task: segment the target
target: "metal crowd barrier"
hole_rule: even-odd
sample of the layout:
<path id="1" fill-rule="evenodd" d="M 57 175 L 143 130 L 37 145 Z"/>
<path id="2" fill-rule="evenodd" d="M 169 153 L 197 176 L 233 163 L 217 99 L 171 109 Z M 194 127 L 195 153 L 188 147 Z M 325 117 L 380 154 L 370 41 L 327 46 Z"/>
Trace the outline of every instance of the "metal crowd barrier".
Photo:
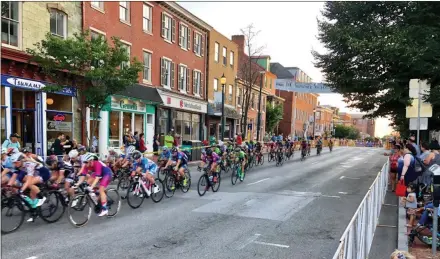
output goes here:
<path id="1" fill-rule="evenodd" d="M 371 247 L 376 227 L 378 223 L 380 212 L 385 198 L 388 182 L 389 160 L 384 165 L 372 184 L 359 206 L 343 234 L 340 240 L 339 245 L 332 259 L 363 259 L 367 258 Z"/>

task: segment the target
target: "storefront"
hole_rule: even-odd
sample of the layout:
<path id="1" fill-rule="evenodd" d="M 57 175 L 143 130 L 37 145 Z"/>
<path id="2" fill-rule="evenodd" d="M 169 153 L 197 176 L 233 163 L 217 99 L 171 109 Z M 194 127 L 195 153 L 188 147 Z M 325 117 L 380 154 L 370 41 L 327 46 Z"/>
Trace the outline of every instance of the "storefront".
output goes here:
<path id="1" fill-rule="evenodd" d="M 75 127 L 74 122 L 73 96 L 75 95 L 74 89 L 66 87 L 61 91 L 54 93 L 48 93 L 41 91 L 51 83 L 1 74 L 1 128 L 0 130 L 2 143 L 11 133 L 18 133 L 21 137 L 19 141 L 22 147 L 27 147 L 37 154 L 43 156 L 47 155 L 47 151 L 55 140 L 59 132 L 69 136 L 73 136 Z"/>
<path id="2" fill-rule="evenodd" d="M 88 132 L 93 132 L 92 137 L 97 146 L 97 150 L 100 154 L 105 156 L 108 152 L 108 148 L 118 149 L 124 145 L 123 140 L 123 136 L 128 133 L 134 134 L 134 132 L 143 133 L 148 151 L 152 151 L 155 123 L 156 105 L 162 103 L 156 89 L 140 85 L 136 85 L 124 91 L 124 95 L 115 95 L 110 98 L 108 106 L 103 108 L 98 118 L 94 118 L 88 113 Z"/>
<path id="3" fill-rule="evenodd" d="M 205 134 L 203 129 L 204 121 L 204 116 L 207 112 L 207 102 L 198 99 L 186 97 L 185 95 L 179 95 L 179 94 L 157 89 L 162 99 L 163 103 L 157 110 L 157 121 L 156 132 L 162 135 L 166 135 L 173 128 L 175 132 L 180 138 L 180 142 L 188 140 L 203 140 Z"/>
<path id="4" fill-rule="evenodd" d="M 208 103 L 208 114 L 206 122 L 208 131 L 208 136 L 214 136 L 218 140 L 221 136 L 221 104 L 215 103 Z M 228 140 L 230 138 L 234 138 L 237 132 L 236 128 L 239 123 L 240 115 L 234 107 L 229 105 L 225 105 L 224 109 L 225 113 L 225 125 L 224 132 L 223 137 L 224 135 L 224 140 Z"/>

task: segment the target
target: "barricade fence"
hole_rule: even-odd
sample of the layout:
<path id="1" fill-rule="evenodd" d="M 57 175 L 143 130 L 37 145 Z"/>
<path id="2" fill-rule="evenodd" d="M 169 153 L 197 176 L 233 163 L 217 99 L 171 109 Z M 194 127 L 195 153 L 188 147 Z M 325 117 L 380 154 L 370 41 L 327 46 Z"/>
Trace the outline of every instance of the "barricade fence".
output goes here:
<path id="1" fill-rule="evenodd" d="M 385 198 L 388 182 L 389 161 L 387 161 L 382 168 L 364 197 L 351 220 L 343 234 L 340 240 L 339 245 L 332 259 L 364 259 L 368 257 L 376 227 L 378 223 L 380 212 Z"/>

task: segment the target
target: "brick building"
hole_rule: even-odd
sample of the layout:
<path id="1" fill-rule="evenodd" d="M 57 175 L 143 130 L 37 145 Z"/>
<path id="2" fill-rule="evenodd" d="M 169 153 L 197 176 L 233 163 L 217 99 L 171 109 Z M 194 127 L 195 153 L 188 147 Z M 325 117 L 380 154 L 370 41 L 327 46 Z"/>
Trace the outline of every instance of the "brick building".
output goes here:
<path id="1" fill-rule="evenodd" d="M 47 93 L 39 90 L 51 83 L 50 79 L 40 72 L 40 67 L 28 63 L 30 57 L 26 52 L 26 48 L 35 48 L 34 44 L 44 39 L 46 34 L 50 32 L 61 38 L 66 38 L 82 30 L 82 13 L 81 2 L 16 2 L 2 1 L 2 8 L 1 87 L 1 123 L 0 130 L 2 143 L 11 133 L 17 133 L 21 136 L 19 140 L 22 147 L 26 147 L 38 155 L 45 156 L 48 149 L 57 137 L 57 133 L 61 132 L 73 138 L 80 140 L 80 133 L 81 123 L 77 109 L 76 98 L 72 98 L 76 93 L 68 86 L 60 92 L 52 93 Z"/>
<path id="2" fill-rule="evenodd" d="M 316 109 L 318 102 L 318 94 L 310 93 L 303 93 L 280 90 L 276 90 L 277 95 L 284 99 L 284 116 L 279 125 L 279 131 L 285 136 L 296 136 L 303 137 L 305 133 L 308 136 L 312 135 L 313 130 L 312 126 L 308 126 L 307 132 L 304 132 L 306 127 L 304 126 L 311 122 L 313 118 L 313 110 Z M 275 74 L 280 79 L 291 79 L 297 82 L 312 82 L 312 79 L 300 69 L 295 67 L 284 67 L 279 63 L 271 63 L 270 66 L 271 72 Z"/>
<path id="3" fill-rule="evenodd" d="M 165 134 L 173 128 L 180 137 L 180 141 L 204 139 L 203 125 L 207 111 L 206 93 L 207 57 L 207 40 L 208 32 L 213 28 L 174 2 L 131 2 L 127 1 L 111 2 L 98 2 L 83 2 L 84 8 L 84 29 L 92 31 L 92 37 L 102 35 L 109 39 L 114 36 L 120 37 L 132 59 L 136 57 L 144 64 L 144 69 L 139 76 L 139 84 L 135 86 L 124 96 L 112 96 L 111 110 L 102 112 L 99 124 L 99 148 L 102 152 L 110 147 L 117 148 L 122 145 L 122 137 L 125 132 L 132 131 L 144 132 L 148 150 L 152 150 L 153 133 Z"/>
<path id="4" fill-rule="evenodd" d="M 325 106 L 319 106 L 316 108 L 315 123 L 315 136 L 321 136 L 323 137 L 331 134 L 333 127 L 333 116 L 335 112 L 332 108 L 333 107 Z"/>
<path id="5" fill-rule="evenodd" d="M 375 120 L 371 119 L 365 119 L 363 118 L 364 114 L 350 114 L 351 118 L 352 125 L 357 128 L 360 132 L 360 134 L 362 139 L 368 137 L 375 137 Z"/>
<path id="6" fill-rule="evenodd" d="M 349 126 L 352 125 L 352 120 L 351 115 L 345 112 L 340 112 L 339 115 L 339 124 L 341 124 L 345 126 Z"/>

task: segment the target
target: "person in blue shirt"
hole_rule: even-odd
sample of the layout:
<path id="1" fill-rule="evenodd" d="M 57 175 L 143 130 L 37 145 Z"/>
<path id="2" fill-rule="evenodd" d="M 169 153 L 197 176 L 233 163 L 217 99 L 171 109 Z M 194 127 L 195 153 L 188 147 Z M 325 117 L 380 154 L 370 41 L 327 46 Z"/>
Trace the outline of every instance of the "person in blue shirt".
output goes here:
<path id="1" fill-rule="evenodd" d="M 276 142 L 277 140 L 277 136 L 273 135 L 271 138 L 272 143 L 273 142 Z"/>
<path id="2" fill-rule="evenodd" d="M 7 139 L 3 142 L 2 147 L 3 148 L 7 149 L 8 148 L 13 148 L 20 149 L 21 147 L 20 143 L 17 139 L 21 137 L 16 133 L 12 134 L 11 134 L 9 139 Z"/>
<path id="3" fill-rule="evenodd" d="M 2 148 L 1 151 L 1 159 L 2 171 L 2 175 L 1 173 L 2 179 L 1 184 L 4 185 L 7 183 L 12 176 L 14 171 L 15 171 L 15 168 L 11 160 L 10 155 L 14 149 L 10 148 L 6 149 L 7 148 Z"/>
<path id="4" fill-rule="evenodd" d="M 278 141 L 283 141 L 283 136 L 281 133 L 278 137 Z"/>
<path id="5" fill-rule="evenodd" d="M 155 184 L 155 179 L 154 179 L 158 169 L 157 165 L 151 160 L 143 156 L 139 151 L 134 151 L 131 156 L 133 160 L 133 171 L 135 171 L 135 173 L 141 173 L 144 178 L 148 180 L 151 184 Z"/>
<path id="6" fill-rule="evenodd" d="M 171 156 L 166 166 L 167 167 L 173 163 L 173 162 L 177 162 L 173 170 L 177 172 L 179 177 L 177 179 L 177 181 L 181 181 L 183 178 L 183 185 L 186 186 L 187 184 L 188 179 L 186 179 L 184 171 L 187 169 L 188 159 L 187 155 L 184 152 L 180 151 L 175 147 L 173 147 L 171 151 Z"/>
<path id="7" fill-rule="evenodd" d="M 162 167 L 165 167 L 166 163 L 170 160 L 171 156 L 171 153 L 167 146 L 163 146 L 162 151 L 158 160 L 159 170 L 159 172 Z"/>

